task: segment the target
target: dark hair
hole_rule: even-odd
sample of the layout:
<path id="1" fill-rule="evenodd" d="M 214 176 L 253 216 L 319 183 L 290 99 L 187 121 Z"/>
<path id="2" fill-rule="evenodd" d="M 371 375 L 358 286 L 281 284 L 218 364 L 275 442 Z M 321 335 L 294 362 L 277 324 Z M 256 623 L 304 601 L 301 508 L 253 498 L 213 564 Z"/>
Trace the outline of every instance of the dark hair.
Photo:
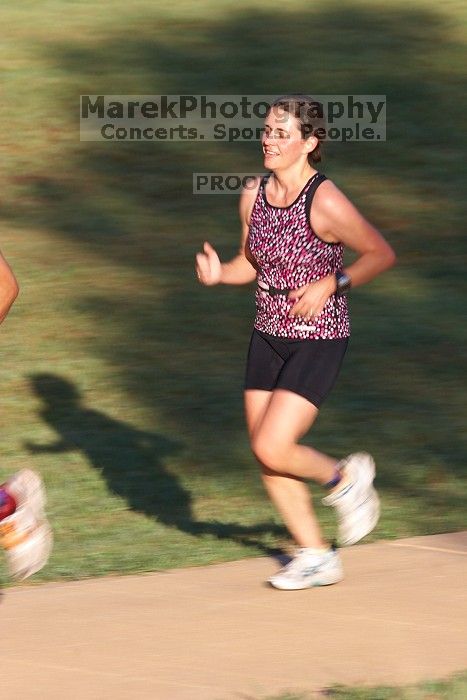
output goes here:
<path id="1" fill-rule="evenodd" d="M 313 135 L 318 139 L 318 144 L 308 155 L 308 162 L 312 165 L 321 161 L 321 146 L 325 123 L 324 118 L 323 105 L 309 96 L 297 94 L 298 95 L 287 95 L 277 98 L 272 104 L 269 111 L 276 108 L 280 108 L 291 114 L 297 119 L 303 140 Z M 319 130 L 322 130 L 319 135 Z"/>

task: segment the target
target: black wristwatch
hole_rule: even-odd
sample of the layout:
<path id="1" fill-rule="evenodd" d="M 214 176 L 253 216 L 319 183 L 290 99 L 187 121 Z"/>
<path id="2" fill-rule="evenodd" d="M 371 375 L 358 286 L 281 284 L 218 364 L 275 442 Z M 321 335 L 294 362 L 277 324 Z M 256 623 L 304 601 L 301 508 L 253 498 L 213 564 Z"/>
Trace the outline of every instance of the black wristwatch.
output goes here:
<path id="1" fill-rule="evenodd" d="M 350 290 L 351 286 L 351 279 L 346 273 L 340 270 L 335 273 L 336 283 L 336 295 L 339 297 L 345 295 Z"/>

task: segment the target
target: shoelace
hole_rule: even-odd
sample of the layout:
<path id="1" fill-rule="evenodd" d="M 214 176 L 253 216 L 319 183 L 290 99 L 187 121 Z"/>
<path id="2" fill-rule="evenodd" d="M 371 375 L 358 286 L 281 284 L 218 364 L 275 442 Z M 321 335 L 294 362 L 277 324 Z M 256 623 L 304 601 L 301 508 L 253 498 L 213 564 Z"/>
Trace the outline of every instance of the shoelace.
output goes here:
<path id="1" fill-rule="evenodd" d="M 280 573 L 291 574 L 289 575 L 302 573 L 304 569 L 311 569 L 318 566 L 326 561 L 328 552 L 324 553 L 323 556 L 317 555 L 311 555 L 299 550 L 296 556 L 282 569 Z"/>

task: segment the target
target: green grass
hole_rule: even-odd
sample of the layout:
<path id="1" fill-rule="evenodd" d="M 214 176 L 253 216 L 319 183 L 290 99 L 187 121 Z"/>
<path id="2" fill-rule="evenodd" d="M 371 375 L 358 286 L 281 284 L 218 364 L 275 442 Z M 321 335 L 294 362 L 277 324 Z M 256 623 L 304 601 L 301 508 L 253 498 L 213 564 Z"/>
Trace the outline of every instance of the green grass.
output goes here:
<path id="1" fill-rule="evenodd" d="M 400 688 L 390 687 L 353 688 L 341 686 L 330 688 L 314 693 L 289 693 L 262 699 L 266 700 L 317 700 L 327 698 L 338 700 L 464 700 L 467 695 L 467 673 L 462 673 L 441 681 L 429 681 Z"/>
<path id="2" fill-rule="evenodd" d="M 323 168 L 392 242 L 399 255 L 399 267 L 352 295 L 353 339 L 341 378 L 308 441 L 338 457 L 362 447 L 376 455 L 384 515 L 373 539 L 465 529 L 465 394 L 462 383 L 466 344 L 465 315 L 465 91 L 461 83 L 466 63 L 467 11 L 462 3 L 401 2 L 291 3 L 246 1 L 197 3 L 196 18 L 186 1 L 164 9 L 151 1 L 3 2 L 0 17 L 4 31 L 0 59 L 4 82 L 0 111 L 2 133 L 0 246 L 17 273 L 23 291 L 2 331 L 0 446 L 2 477 L 25 464 L 40 470 L 46 480 L 56 545 L 49 565 L 35 580 L 73 578 L 201 564 L 269 553 L 288 544 L 286 533 L 265 497 L 247 442 L 243 421 L 241 392 L 244 358 L 253 316 L 252 289 L 202 289 L 194 283 L 193 256 L 202 241 L 209 238 L 225 258 L 236 252 L 239 232 L 235 197 L 196 197 L 191 194 L 192 171 L 255 171 L 262 166 L 256 144 L 195 143 L 121 144 L 79 143 L 78 96 L 82 93 L 141 94 L 272 94 L 297 91 L 319 94 L 388 94 L 388 142 L 329 145 Z M 327 534 L 334 534 L 333 518 L 315 499 Z"/>

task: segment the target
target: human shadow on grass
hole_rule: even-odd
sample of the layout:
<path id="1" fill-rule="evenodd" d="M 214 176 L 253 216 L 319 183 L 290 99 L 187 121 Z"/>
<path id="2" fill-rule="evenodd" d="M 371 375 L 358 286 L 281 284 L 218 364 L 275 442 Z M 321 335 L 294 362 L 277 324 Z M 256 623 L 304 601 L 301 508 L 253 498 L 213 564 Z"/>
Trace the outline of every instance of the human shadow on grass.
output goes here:
<path id="1" fill-rule="evenodd" d="M 179 478 L 168 470 L 163 463 L 165 459 L 183 450 L 184 444 L 160 434 L 141 430 L 94 409 L 86 407 L 76 386 L 68 380 L 53 374 L 41 373 L 30 377 L 32 388 L 44 405 L 40 414 L 42 418 L 59 436 L 57 440 L 49 444 L 38 444 L 25 441 L 25 447 L 33 454 L 53 454 L 76 451 L 81 452 L 94 468 L 102 474 L 110 491 L 125 499 L 132 510 L 155 518 L 167 527 L 173 527 L 188 534 L 198 536 L 210 535 L 221 540 L 230 540 L 258 549 L 271 556 L 281 559 L 282 552 L 265 545 L 258 537 L 267 533 L 283 535 L 284 529 L 271 523 L 260 523 L 250 526 L 232 523 L 198 521 L 194 518 L 192 509 L 193 501 L 191 493 L 182 484 Z"/>

